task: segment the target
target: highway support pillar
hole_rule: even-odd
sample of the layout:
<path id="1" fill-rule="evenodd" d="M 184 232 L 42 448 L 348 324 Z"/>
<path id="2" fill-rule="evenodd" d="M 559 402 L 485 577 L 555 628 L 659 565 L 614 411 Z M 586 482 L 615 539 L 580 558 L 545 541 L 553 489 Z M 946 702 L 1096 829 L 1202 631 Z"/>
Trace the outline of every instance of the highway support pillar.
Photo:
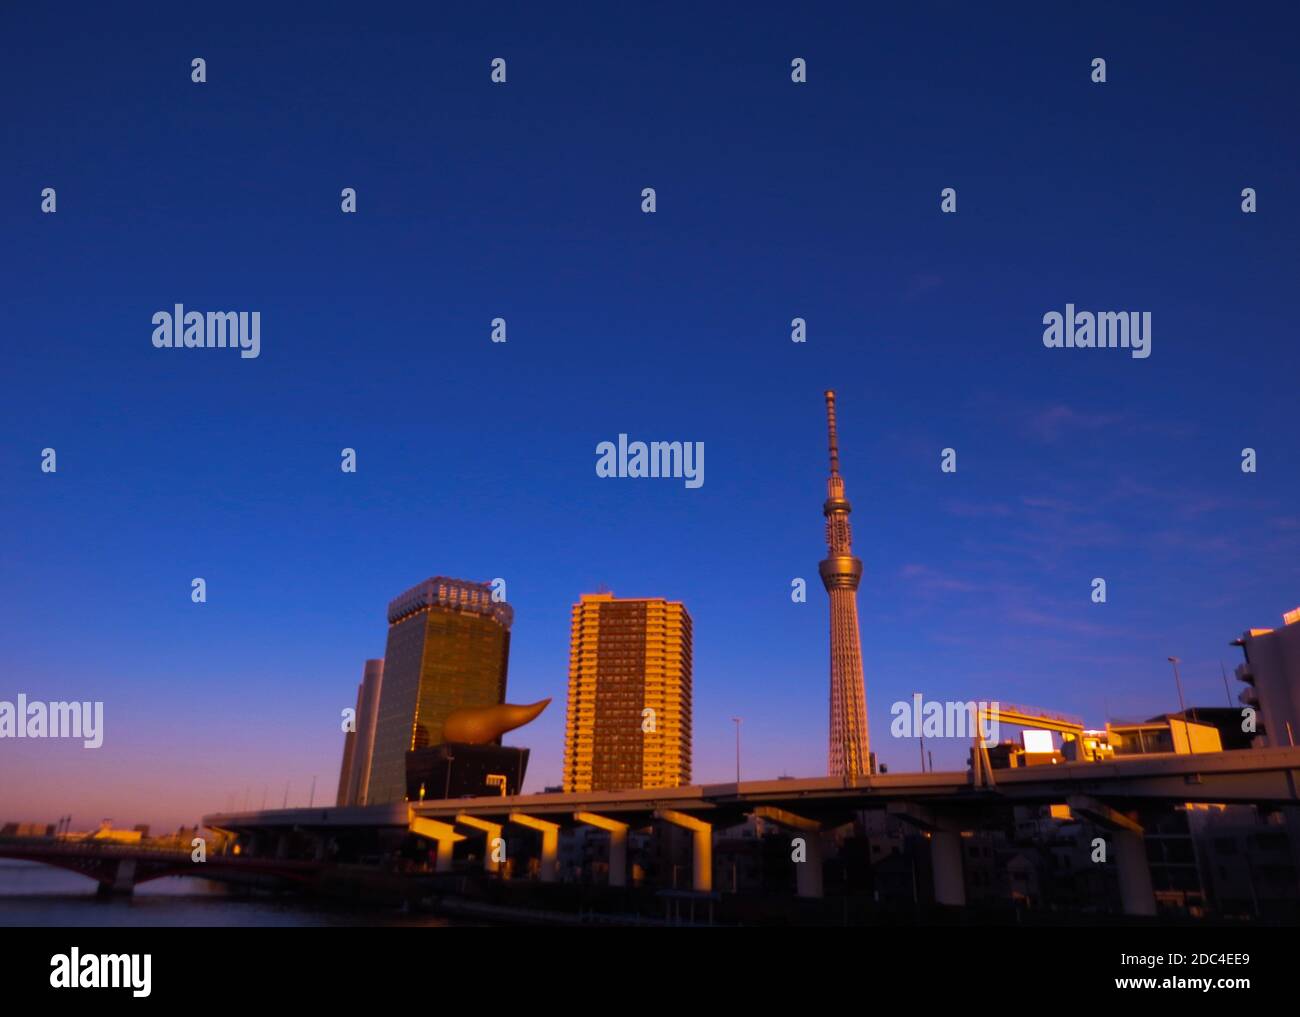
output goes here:
<path id="1" fill-rule="evenodd" d="M 1146 855 L 1144 835 L 1127 830 L 1114 830 L 1113 835 L 1122 903 L 1125 914 L 1153 916 L 1157 913 L 1148 860 Z"/>
<path id="2" fill-rule="evenodd" d="M 930 834 L 935 898 L 938 903 L 955 906 L 964 906 L 966 902 L 962 856 L 961 831 L 937 826 Z"/>
<path id="3" fill-rule="evenodd" d="M 823 861 L 820 823 L 775 807 L 762 806 L 753 811 L 755 816 L 769 821 L 789 830 L 796 831 L 803 842 L 804 852 L 802 860 L 796 859 L 796 894 L 801 897 L 820 898 L 824 896 L 823 881 Z M 792 858 L 794 853 L 792 844 Z"/>
<path id="4" fill-rule="evenodd" d="M 1146 854 L 1143 827 L 1132 818 L 1089 796 L 1072 796 L 1067 801 L 1072 812 L 1082 815 L 1108 830 L 1113 846 L 1122 905 L 1125 915 L 1155 916 L 1156 907 L 1148 860 Z"/>
<path id="5" fill-rule="evenodd" d="M 485 836 L 484 867 L 486 872 L 494 874 L 500 873 L 503 869 L 504 853 L 503 824 L 493 822 L 461 812 L 456 817 L 455 822 L 482 832 Z"/>
<path id="6" fill-rule="evenodd" d="M 657 810 L 654 814 L 655 818 L 693 832 L 693 889 L 697 892 L 711 893 L 713 880 L 712 863 L 712 824 L 687 814 L 673 810 Z"/>
<path id="7" fill-rule="evenodd" d="M 627 856 L 629 824 L 593 813 L 579 811 L 573 816 L 577 822 L 607 831 L 609 835 L 609 886 L 614 887 L 626 887 L 628 870 Z"/>
<path id="8" fill-rule="evenodd" d="M 453 853 L 455 844 L 466 839 L 463 835 L 457 833 L 452 825 L 432 819 L 412 816 L 409 820 L 409 828 L 412 833 L 436 842 L 436 857 L 435 872 L 451 872 Z"/>
<path id="9" fill-rule="evenodd" d="M 558 878 L 558 837 L 560 824 L 540 819 L 517 811 L 509 814 L 509 822 L 540 832 L 542 836 L 541 855 L 539 870 L 539 880 L 544 883 L 556 882 Z"/>
<path id="10" fill-rule="evenodd" d="M 961 907 L 966 905 L 962 852 L 962 827 L 960 823 L 932 808 L 905 802 L 889 804 L 888 812 L 926 831 L 929 835 L 935 902 L 941 905 Z"/>

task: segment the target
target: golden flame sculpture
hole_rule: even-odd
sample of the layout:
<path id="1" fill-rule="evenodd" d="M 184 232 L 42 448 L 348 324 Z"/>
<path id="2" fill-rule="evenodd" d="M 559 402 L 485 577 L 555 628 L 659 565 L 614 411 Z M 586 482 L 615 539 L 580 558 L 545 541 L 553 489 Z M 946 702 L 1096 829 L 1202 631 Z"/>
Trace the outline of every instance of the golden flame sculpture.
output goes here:
<path id="1" fill-rule="evenodd" d="M 466 707 L 455 710 L 448 714 L 443 725 L 443 741 L 466 744 L 488 744 L 509 731 L 525 725 L 537 717 L 551 701 L 550 697 L 529 705 L 504 704 L 482 707 Z"/>

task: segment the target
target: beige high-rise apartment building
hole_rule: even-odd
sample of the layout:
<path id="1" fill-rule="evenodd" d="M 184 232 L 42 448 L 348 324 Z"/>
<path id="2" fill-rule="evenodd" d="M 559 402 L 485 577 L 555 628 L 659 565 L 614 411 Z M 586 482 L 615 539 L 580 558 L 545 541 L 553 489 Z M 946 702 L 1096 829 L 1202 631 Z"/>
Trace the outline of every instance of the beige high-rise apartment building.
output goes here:
<path id="1" fill-rule="evenodd" d="M 675 787 L 691 783 L 692 619 L 682 604 L 658 598 L 617 598 L 611 593 L 584 594 L 572 609 L 571 642 L 563 785 L 566 792 Z"/>

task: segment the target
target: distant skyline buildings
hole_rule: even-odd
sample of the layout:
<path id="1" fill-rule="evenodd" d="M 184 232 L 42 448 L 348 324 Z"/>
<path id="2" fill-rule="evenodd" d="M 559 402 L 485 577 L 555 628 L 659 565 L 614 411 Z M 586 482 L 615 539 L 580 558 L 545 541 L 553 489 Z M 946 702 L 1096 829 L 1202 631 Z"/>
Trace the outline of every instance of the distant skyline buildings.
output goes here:
<path id="1" fill-rule="evenodd" d="M 337 805 L 367 805 L 380 692 L 382 687 L 384 659 L 372 659 L 365 662 L 362 681 L 359 685 L 354 717 L 354 730 L 346 733 Z"/>
<path id="2" fill-rule="evenodd" d="M 682 603 L 658 598 L 617 598 L 611 593 L 584 594 L 572 608 L 569 676 L 562 786 L 566 792 L 578 792 L 682 786 L 692 780 L 692 618 Z"/>
<path id="3" fill-rule="evenodd" d="M 498 705 L 505 702 L 513 609 L 497 595 L 495 586 L 438 576 L 412 588 L 390 602 L 386 657 L 367 661 L 357 693 L 353 728 L 345 732 L 336 803 L 340 806 L 392 803 L 410 797 L 408 752 L 443 745 L 446 716 L 461 707 Z M 692 619 L 682 603 L 659 598 L 617 598 L 611 593 L 583 594 L 572 610 L 570 664 L 564 750 L 564 789 L 570 791 L 607 790 L 683 786 L 692 780 Z"/>
<path id="4" fill-rule="evenodd" d="M 355 729 L 344 731 L 344 747 L 340 769 L 340 773 L 336 797 L 336 805 L 343 806 L 351 804 L 349 800 L 350 796 L 352 769 L 354 764 L 356 735 Z M 360 688 L 358 692 L 358 711 L 359 713 L 360 694 Z"/>
<path id="5" fill-rule="evenodd" d="M 1294 745 L 1300 737 L 1300 607 L 1283 614 L 1283 626 L 1276 629 L 1252 628 L 1232 643 L 1242 648 L 1246 661 L 1236 668 L 1236 677 L 1248 686 L 1240 694 L 1240 701 L 1258 711 L 1256 745 L 1263 747 L 1283 747 Z"/>
<path id="6" fill-rule="evenodd" d="M 448 714 L 459 707 L 498 705 L 505 701 L 513 611 L 491 584 L 435 576 L 411 588 L 389 603 L 389 626 L 383 668 L 383 680 L 378 706 L 367 804 L 399 802 L 406 798 L 406 752 L 443 743 L 442 725 Z"/>

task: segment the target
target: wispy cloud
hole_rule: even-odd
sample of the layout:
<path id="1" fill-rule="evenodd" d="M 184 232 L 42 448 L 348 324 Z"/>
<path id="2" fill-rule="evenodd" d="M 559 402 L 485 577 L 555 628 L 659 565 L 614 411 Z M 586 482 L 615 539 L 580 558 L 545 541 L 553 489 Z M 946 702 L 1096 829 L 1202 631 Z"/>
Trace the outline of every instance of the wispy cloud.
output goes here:
<path id="1" fill-rule="evenodd" d="M 1057 404 L 1032 414 L 1028 422 L 1029 432 L 1039 440 L 1048 443 L 1054 442 L 1070 434 L 1082 431 L 1096 431 L 1128 422 L 1129 414 L 1123 412 L 1105 413 L 1091 413 L 1078 411 L 1065 404 Z"/>
<path id="2" fill-rule="evenodd" d="M 904 565 L 900 571 L 900 577 L 926 592 L 941 592 L 975 593 L 984 588 L 979 584 L 940 572 L 926 565 L 918 563 L 910 563 Z"/>
<path id="3" fill-rule="evenodd" d="M 926 293 L 937 288 L 942 285 L 943 280 L 939 275 L 922 273 L 911 277 L 903 294 L 904 300 L 909 302 L 917 299 Z"/>
<path id="4" fill-rule="evenodd" d="M 944 508 L 951 515 L 962 518 L 1004 518 L 1013 514 L 1013 508 L 1009 505 L 999 502 L 978 502 L 967 500 L 953 500 L 946 503 Z"/>

